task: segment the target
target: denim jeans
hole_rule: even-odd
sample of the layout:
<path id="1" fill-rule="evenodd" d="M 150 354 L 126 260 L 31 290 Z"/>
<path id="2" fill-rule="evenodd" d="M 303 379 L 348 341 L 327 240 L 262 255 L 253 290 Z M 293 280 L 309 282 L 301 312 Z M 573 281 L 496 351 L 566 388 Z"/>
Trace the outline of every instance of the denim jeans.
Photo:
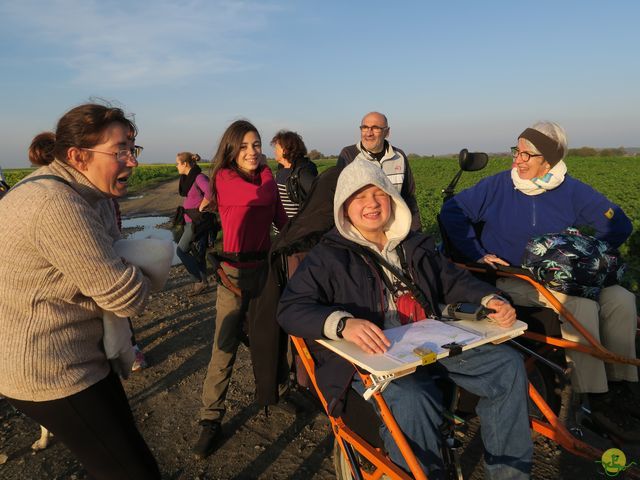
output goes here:
<path id="1" fill-rule="evenodd" d="M 528 417 L 527 378 L 522 359 L 516 351 L 504 345 L 482 345 L 459 355 L 440 360 L 438 368 L 443 374 L 461 387 L 480 397 L 476 410 L 481 422 L 481 434 L 484 446 L 485 479 L 528 479 L 532 464 L 533 447 Z M 427 475 L 435 479 L 443 477 L 438 426 L 442 424 L 442 395 L 434 383 L 431 370 L 420 367 L 415 373 L 395 380 L 389 384 L 382 394 Z M 408 466 L 386 427 L 383 423 L 379 430 L 388 454 L 393 461 L 408 471 Z M 364 387 L 357 374 L 351 386 L 359 393 L 363 393 Z"/>
<path id="2" fill-rule="evenodd" d="M 199 241 L 198 247 L 199 255 L 195 257 L 189 253 L 191 249 L 191 244 L 194 234 L 193 223 L 187 222 L 184 226 L 184 231 L 177 246 L 176 253 L 187 270 L 194 280 L 198 282 L 206 280 L 206 261 L 205 257 L 207 244 L 208 240 L 205 234 Z"/>

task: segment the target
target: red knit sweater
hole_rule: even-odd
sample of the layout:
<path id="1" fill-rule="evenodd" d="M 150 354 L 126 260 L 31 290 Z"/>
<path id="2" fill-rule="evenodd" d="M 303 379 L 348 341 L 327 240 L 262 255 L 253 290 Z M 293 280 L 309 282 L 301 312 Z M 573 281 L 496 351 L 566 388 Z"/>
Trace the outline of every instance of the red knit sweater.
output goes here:
<path id="1" fill-rule="evenodd" d="M 223 235 L 223 251 L 235 253 L 260 252 L 267 252 L 271 245 L 270 238 L 271 224 L 274 223 L 279 230 L 287 223 L 287 217 L 277 192 L 277 186 L 270 169 L 266 166 L 261 166 L 256 174 L 258 178 L 255 184 L 247 181 L 240 177 L 235 171 L 228 169 L 221 169 L 216 176 L 216 190 L 218 209 L 222 225 Z M 250 265 L 233 264 L 238 267 Z"/>

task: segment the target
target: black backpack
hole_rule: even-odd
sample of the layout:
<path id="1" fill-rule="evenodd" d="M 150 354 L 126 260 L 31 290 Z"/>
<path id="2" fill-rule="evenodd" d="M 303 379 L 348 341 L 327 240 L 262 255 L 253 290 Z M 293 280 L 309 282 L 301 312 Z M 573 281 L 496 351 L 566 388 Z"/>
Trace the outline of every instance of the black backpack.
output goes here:
<path id="1" fill-rule="evenodd" d="M 299 161 L 287 179 L 286 184 L 287 195 L 292 202 L 302 206 L 309 193 L 305 188 L 301 179 L 301 174 L 307 174 L 313 177 L 317 177 L 317 169 L 314 163 L 305 158 Z"/>

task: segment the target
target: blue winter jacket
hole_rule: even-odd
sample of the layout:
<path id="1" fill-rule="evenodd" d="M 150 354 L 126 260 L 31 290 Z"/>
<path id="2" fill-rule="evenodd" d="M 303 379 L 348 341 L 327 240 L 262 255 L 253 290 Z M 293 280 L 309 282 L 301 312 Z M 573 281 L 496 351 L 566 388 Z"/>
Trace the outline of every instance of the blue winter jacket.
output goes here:
<path id="1" fill-rule="evenodd" d="M 278 321 L 286 332 L 306 339 L 316 363 L 316 375 L 319 386 L 329 405 L 329 411 L 336 415 L 341 414 L 344 395 L 351 382 L 355 369 L 348 361 L 311 340 L 324 338 L 323 333 L 325 319 L 335 311 L 347 311 L 355 317 L 370 320 L 383 329 L 384 313 L 384 285 L 375 267 L 350 248 L 352 242 L 342 237 L 335 228 L 323 237 L 322 241 L 311 250 L 288 283 L 281 297 L 278 312 Z M 418 287 L 424 294 L 432 310 L 440 315 L 438 303 L 469 302 L 479 304 L 484 296 L 498 292 L 494 287 L 473 277 L 468 271 L 457 267 L 436 251 L 433 239 L 419 233 L 410 233 L 400 245 L 404 250 L 411 276 Z"/>
<path id="2" fill-rule="evenodd" d="M 476 261 L 488 253 L 494 254 L 515 266 L 520 266 L 527 242 L 534 236 L 559 232 L 569 227 L 579 227 L 587 225 L 593 228 L 597 238 L 607 242 L 614 248 L 619 247 L 631 234 L 632 224 L 621 208 L 588 185 L 568 175 L 557 188 L 534 196 L 528 196 L 515 189 L 511 177 L 511 171 L 507 170 L 482 180 L 474 186 L 459 193 L 443 205 L 440 216 L 443 225 L 454 247 L 472 261 Z M 478 240 L 472 224 L 484 222 L 481 236 Z"/>

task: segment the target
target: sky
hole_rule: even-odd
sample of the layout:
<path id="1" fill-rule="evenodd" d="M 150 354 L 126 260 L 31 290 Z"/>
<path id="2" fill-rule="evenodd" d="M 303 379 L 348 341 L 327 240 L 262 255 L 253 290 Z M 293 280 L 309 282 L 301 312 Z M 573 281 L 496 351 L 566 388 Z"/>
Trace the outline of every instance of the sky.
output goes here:
<path id="1" fill-rule="evenodd" d="M 55 128 L 57 120 L 73 106 L 100 98 L 133 113 L 140 131 L 137 143 L 145 147 L 141 163 L 174 163 L 177 151 L 192 151 L 210 159 L 225 128 L 237 118 L 253 121 L 262 135 L 265 154 L 272 156 L 269 140 L 280 128 L 299 132 L 308 147 L 329 155 L 358 140 L 361 117 L 370 110 L 384 112 L 389 120 L 391 142 L 408 153 L 436 155 L 468 150 L 494 152 L 507 151 L 523 129 L 540 120 L 556 121 L 566 129 L 570 147 L 640 147 L 640 1 L 550 1 L 348 1 L 118 0 L 0 0 L 0 167 L 28 166 L 27 149 L 34 134 Z"/>

